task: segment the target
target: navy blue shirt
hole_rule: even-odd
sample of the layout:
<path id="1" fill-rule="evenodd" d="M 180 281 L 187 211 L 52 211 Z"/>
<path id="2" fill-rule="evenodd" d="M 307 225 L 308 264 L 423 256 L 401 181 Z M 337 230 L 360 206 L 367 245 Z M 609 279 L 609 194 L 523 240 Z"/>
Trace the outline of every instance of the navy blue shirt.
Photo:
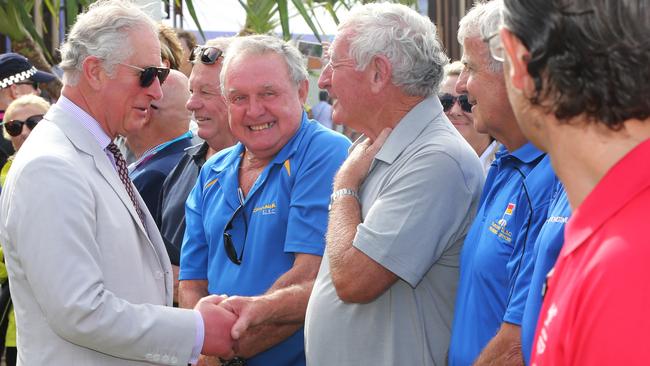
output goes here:
<path id="1" fill-rule="evenodd" d="M 158 216 L 159 199 L 164 181 L 172 169 L 177 165 L 184 153 L 184 150 L 192 144 L 192 134 L 188 132 L 180 137 L 151 150 L 143 155 L 143 157 L 133 164 L 133 168 L 128 175 L 143 199 L 153 217 Z"/>
<path id="2" fill-rule="evenodd" d="M 504 147 L 500 150 L 489 171 L 483 191 L 479 210 L 465 241 L 461 256 L 459 281 L 449 354 L 449 365 L 469 365 L 474 362 L 482 350 L 495 335 L 503 322 L 520 325 L 530 280 L 530 273 L 525 270 L 532 260 L 533 244 L 542 225 L 546 218 L 555 176 L 547 156 L 528 142 L 512 153 L 508 153 Z"/>
<path id="3" fill-rule="evenodd" d="M 215 294 L 254 296 L 266 292 L 280 276 L 292 268 L 296 252 L 322 256 L 325 245 L 329 201 L 334 175 L 346 157 L 350 143 L 348 139 L 314 121 L 309 121 L 303 113 L 303 119 L 297 132 L 264 169 L 242 202 L 239 190 L 238 172 L 244 146 L 240 143 L 211 157 L 202 168 L 198 180 L 186 203 L 186 230 L 181 253 L 180 280 L 208 280 L 208 293 Z M 301 329 L 286 340 L 248 360 L 248 366 L 305 365 L 303 329 Z M 229 260 L 224 248 L 223 233 L 232 217 L 231 236 L 238 258 L 241 254 L 241 265 L 237 265 Z"/>
<path id="4" fill-rule="evenodd" d="M 162 188 L 157 214 L 154 218 L 159 229 L 167 250 L 171 263 L 176 266 L 180 266 L 180 252 L 185 230 L 185 204 L 187 199 L 197 180 L 201 168 L 205 162 L 209 147 L 207 143 L 203 143 L 186 149 L 184 154 L 177 165 L 172 170 L 164 181 Z"/>
<path id="5" fill-rule="evenodd" d="M 521 328 L 522 350 L 526 364 L 529 364 L 532 350 L 537 323 L 543 300 L 543 295 L 547 274 L 554 266 L 564 241 L 564 228 L 571 214 L 571 209 L 562 183 L 558 179 L 556 183 L 552 201 L 550 205 L 548 217 L 541 230 L 534 247 L 534 268 L 532 274 L 529 291 L 524 311 Z"/>

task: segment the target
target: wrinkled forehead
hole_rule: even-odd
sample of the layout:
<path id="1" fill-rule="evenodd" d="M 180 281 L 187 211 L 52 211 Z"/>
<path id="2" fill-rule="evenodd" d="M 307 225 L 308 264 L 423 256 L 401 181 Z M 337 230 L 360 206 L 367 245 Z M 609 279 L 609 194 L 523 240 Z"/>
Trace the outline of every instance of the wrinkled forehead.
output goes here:
<path id="1" fill-rule="evenodd" d="M 162 62 L 160 42 L 156 33 L 149 27 L 143 24 L 135 27 L 127 32 L 124 40 L 131 49 L 130 56 L 126 60 L 136 64 L 140 67 L 147 66 L 161 66 Z"/>
<path id="2" fill-rule="evenodd" d="M 220 85 L 220 74 L 222 67 L 222 57 L 220 60 L 211 65 L 207 65 L 199 62 L 194 64 L 189 78 L 191 87 L 193 88 L 196 86 L 209 85 L 218 88 Z"/>
<path id="3" fill-rule="evenodd" d="M 262 83 L 264 80 L 271 79 L 275 80 L 280 79 L 285 79 L 290 80 L 290 76 L 289 67 L 284 56 L 272 51 L 265 52 L 248 52 L 238 55 L 231 60 L 226 70 L 226 83 L 237 83 L 239 78 L 245 75 L 257 75 L 254 79 Z"/>
<path id="4" fill-rule="evenodd" d="M 328 51 L 330 59 L 335 58 L 333 59 L 347 58 L 349 55 L 349 48 L 351 32 L 349 29 L 343 29 L 336 37 L 329 48 Z"/>

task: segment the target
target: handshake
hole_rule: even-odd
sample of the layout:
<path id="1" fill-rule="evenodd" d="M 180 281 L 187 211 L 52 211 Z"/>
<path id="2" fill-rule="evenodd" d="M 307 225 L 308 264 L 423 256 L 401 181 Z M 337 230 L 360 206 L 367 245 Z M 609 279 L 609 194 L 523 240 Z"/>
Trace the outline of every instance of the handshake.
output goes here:
<path id="1" fill-rule="evenodd" d="M 229 298 L 223 296 L 212 295 L 202 298 L 193 308 L 201 313 L 204 323 L 204 341 L 201 354 L 205 355 L 216 356 L 227 359 L 233 358 L 238 349 L 238 340 L 247 329 L 263 322 L 264 316 L 261 311 L 264 307 L 255 306 L 259 298 L 244 297 L 236 296 Z"/>

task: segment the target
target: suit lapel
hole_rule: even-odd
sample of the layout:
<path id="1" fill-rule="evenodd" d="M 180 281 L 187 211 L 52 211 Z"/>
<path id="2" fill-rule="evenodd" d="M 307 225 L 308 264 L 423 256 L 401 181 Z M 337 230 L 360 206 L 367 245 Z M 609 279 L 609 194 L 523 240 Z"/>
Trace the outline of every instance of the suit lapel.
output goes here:
<path id="1" fill-rule="evenodd" d="M 45 117 L 60 128 L 77 149 L 89 155 L 93 158 L 96 167 L 99 172 L 109 184 L 113 190 L 128 210 L 134 222 L 147 237 L 149 236 L 140 219 L 123 184 L 116 171 L 105 152 L 100 146 L 93 135 L 69 114 L 55 104 L 50 109 Z M 134 186 L 133 189 L 143 212 L 147 209 Z"/>
<path id="2" fill-rule="evenodd" d="M 138 191 L 133 187 L 138 203 L 143 211 L 147 228 L 143 225 L 123 184 L 110 160 L 93 135 L 71 114 L 55 104 L 49 110 L 44 118 L 48 120 L 60 128 L 69 140 L 79 151 L 92 157 L 95 167 L 128 210 L 132 220 L 146 238 L 143 243 L 151 248 L 156 259 L 165 276 L 165 286 L 167 302 L 171 305 L 173 293 L 172 271 L 165 247 L 156 225 Z"/>

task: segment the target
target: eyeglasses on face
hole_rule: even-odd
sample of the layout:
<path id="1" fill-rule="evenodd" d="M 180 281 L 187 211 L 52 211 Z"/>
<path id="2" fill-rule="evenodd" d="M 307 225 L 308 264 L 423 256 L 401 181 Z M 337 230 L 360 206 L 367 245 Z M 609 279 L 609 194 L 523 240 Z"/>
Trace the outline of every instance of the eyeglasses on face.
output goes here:
<path id="1" fill-rule="evenodd" d="M 208 65 L 212 65 L 223 55 L 223 51 L 215 47 L 207 46 L 196 46 L 192 51 L 189 58 L 190 62 L 194 62 L 198 60 L 202 63 Z"/>
<path id="2" fill-rule="evenodd" d="M 449 112 L 457 100 L 463 112 L 471 113 L 472 106 L 468 99 L 467 94 L 462 94 L 458 96 L 454 96 L 448 93 L 446 93 L 439 96 L 440 101 L 443 107 L 444 112 Z"/>
<path id="3" fill-rule="evenodd" d="M 486 38 L 482 40 L 487 43 L 490 52 L 490 56 L 497 62 L 504 62 L 505 58 L 504 53 L 505 52 L 503 46 L 499 30 L 497 30 Z"/>
<path id="4" fill-rule="evenodd" d="M 244 224 L 245 228 L 244 233 L 244 244 L 242 245 L 241 254 L 238 255 L 232 237 L 230 233 L 233 227 L 233 222 L 239 211 L 244 211 L 242 203 L 234 212 L 230 219 L 226 225 L 223 235 L 224 248 L 228 258 L 232 262 L 237 265 L 241 265 L 242 261 L 246 240 L 247 226 L 246 219 L 244 216 Z"/>
<path id="5" fill-rule="evenodd" d="M 333 59 L 329 59 L 327 63 L 324 68 L 324 70 L 329 69 L 333 71 L 338 68 L 347 66 L 350 67 L 355 67 L 355 60 L 352 58 L 343 58 L 345 59 L 341 59 L 334 61 Z"/>
<path id="6" fill-rule="evenodd" d="M 146 88 L 152 85 L 156 77 L 157 77 L 161 85 L 163 84 L 169 74 L 170 70 L 169 68 L 157 67 L 152 66 L 143 68 L 138 67 L 130 64 L 120 63 L 121 65 L 129 67 L 136 70 L 140 71 L 139 83 L 142 88 Z"/>
<path id="7" fill-rule="evenodd" d="M 9 135 L 13 137 L 17 137 L 22 133 L 23 129 L 23 125 L 25 125 L 31 130 L 43 119 L 43 115 L 34 115 L 29 117 L 25 121 L 17 120 L 11 120 L 5 123 L 3 123 L 6 130 Z"/>

